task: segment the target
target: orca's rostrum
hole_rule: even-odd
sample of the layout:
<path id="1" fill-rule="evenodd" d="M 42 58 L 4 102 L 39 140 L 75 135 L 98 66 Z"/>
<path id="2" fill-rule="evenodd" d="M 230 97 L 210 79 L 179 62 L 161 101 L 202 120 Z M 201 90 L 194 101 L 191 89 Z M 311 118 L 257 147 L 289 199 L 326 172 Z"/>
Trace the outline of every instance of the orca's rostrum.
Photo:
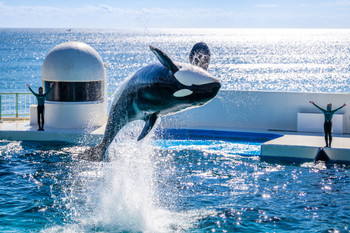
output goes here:
<path id="1" fill-rule="evenodd" d="M 162 51 L 154 47 L 150 46 L 151 51 L 156 55 L 161 64 L 155 64 L 149 65 L 141 69 L 125 81 L 114 98 L 109 115 L 103 139 L 99 145 L 80 154 L 80 158 L 97 161 L 108 161 L 108 154 L 106 151 L 119 131 L 128 123 L 135 120 L 144 120 L 146 123 L 138 139 L 139 140 L 143 139 L 151 130 L 155 124 L 158 117 L 175 113 L 193 107 L 202 106 L 215 97 L 221 86 L 218 80 L 201 67 L 189 64 L 175 63 Z"/>

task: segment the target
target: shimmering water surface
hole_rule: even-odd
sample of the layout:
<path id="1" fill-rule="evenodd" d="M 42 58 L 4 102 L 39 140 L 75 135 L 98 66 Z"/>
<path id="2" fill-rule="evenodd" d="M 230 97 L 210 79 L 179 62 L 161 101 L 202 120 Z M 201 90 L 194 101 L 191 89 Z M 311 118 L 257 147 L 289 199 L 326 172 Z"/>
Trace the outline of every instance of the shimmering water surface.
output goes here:
<path id="1" fill-rule="evenodd" d="M 175 61 L 188 62 L 189 53 L 195 42 L 205 41 L 210 48 L 212 56 L 209 72 L 222 80 L 223 89 L 240 90 L 278 90 L 320 92 L 349 92 L 350 70 L 350 29 L 234 29 L 150 29 L 128 30 L 83 30 L 73 29 L 69 31 L 62 29 L 0 29 L 0 82 L 0 92 L 27 91 L 25 85 L 27 81 L 36 86 L 41 85 L 41 65 L 47 53 L 58 44 L 68 41 L 81 41 L 91 45 L 108 65 L 108 91 L 113 92 L 124 79 L 140 68 L 153 62 L 158 62 L 149 49 L 149 44 L 161 49 Z"/>
<path id="2" fill-rule="evenodd" d="M 263 161 L 256 155 L 260 153 L 260 143 L 244 141 L 194 140 L 147 140 L 141 143 L 130 140 L 119 142 L 113 145 L 109 152 L 113 160 L 109 163 L 99 163 L 76 160 L 76 156 L 83 148 L 78 146 L 61 144 L 24 142 L 11 142 L 2 140 L 0 147 L 1 152 L 0 163 L 0 231 L 85 232 L 292 232 L 348 232 L 350 219 L 350 185 L 349 166 L 340 164 L 327 166 L 310 162 L 298 163 L 268 162 Z"/>
<path id="3" fill-rule="evenodd" d="M 108 152 L 112 162 L 100 163 L 77 160 L 76 155 L 86 148 L 81 145 L 25 142 L 0 140 L 0 232 L 208 232 L 350 232 L 350 186 L 349 165 L 342 164 L 326 165 L 321 163 L 303 162 L 269 161 L 259 158 L 261 141 L 248 138 L 229 140 L 210 138 L 191 138 L 155 139 L 147 138 L 139 143 L 126 132 L 137 135 L 141 129 L 137 124 L 127 127 Z M 209 72 L 220 78 L 224 89 L 239 90 L 276 90 L 321 92 L 349 92 L 350 66 L 350 30 L 288 30 L 208 29 L 78 30 L 67 31 L 63 29 L 0 29 L 0 92 L 27 92 L 26 82 L 38 87 L 41 83 L 41 65 L 46 55 L 53 47 L 62 42 L 76 40 L 87 43 L 98 51 L 104 62 L 108 63 L 108 90 L 112 93 L 125 78 L 140 68 L 152 62 L 158 62 L 147 46 L 154 45 L 166 52 L 173 60 L 187 62 L 189 52 L 195 42 L 204 41 L 209 45 L 213 56 Z"/>

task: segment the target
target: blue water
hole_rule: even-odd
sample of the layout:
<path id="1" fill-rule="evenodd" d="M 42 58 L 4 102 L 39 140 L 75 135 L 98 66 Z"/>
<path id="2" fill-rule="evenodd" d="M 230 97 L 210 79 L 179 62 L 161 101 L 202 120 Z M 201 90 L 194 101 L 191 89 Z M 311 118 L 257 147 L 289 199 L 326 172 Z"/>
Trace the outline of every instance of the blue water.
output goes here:
<path id="1" fill-rule="evenodd" d="M 350 186 L 349 165 L 343 164 L 326 165 L 321 163 L 303 162 L 268 161 L 259 158 L 261 143 L 267 138 L 248 135 L 237 137 L 217 135 L 209 137 L 208 132 L 203 132 L 204 137 L 199 137 L 200 133 L 181 135 L 176 131 L 162 139 L 146 139 L 138 143 L 129 135 L 137 135 L 141 129 L 137 124 L 126 127 L 108 152 L 112 162 L 102 163 L 82 161 L 75 157 L 86 148 L 80 145 L 27 142 L 0 140 L 0 232 L 322 232 L 350 232 Z M 104 61 L 108 63 L 108 91 L 113 92 L 124 79 L 144 65 L 157 61 L 148 48 L 150 44 L 160 48 L 176 61 L 187 62 L 189 51 L 195 42 L 204 41 L 209 45 L 213 56 L 209 72 L 220 78 L 224 89 L 237 90 L 276 90 L 321 92 L 349 92 L 350 66 L 350 30 L 312 30 L 204 29 L 82 30 L 74 29 L 69 32 L 63 29 L 0 29 L 0 92 L 28 92 L 24 84 L 41 85 L 41 65 L 47 53 L 59 43 L 72 40 L 78 40 L 87 43 L 97 50 Z"/>
<path id="2" fill-rule="evenodd" d="M 138 143 L 131 140 L 121 141 L 113 145 L 109 152 L 113 161 L 109 163 L 99 163 L 76 160 L 76 155 L 84 149 L 80 146 L 65 144 L 0 141 L 0 232 L 26 232 L 31 231 L 54 232 L 338 232 L 348 232 L 350 220 L 350 186 L 349 165 L 336 164 L 328 166 L 324 164 L 300 163 L 264 162 L 258 156 L 261 142 L 252 141 L 190 140 L 174 140 L 159 139 Z"/>
<path id="3" fill-rule="evenodd" d="M 195 42 L 205 41 L 211 49 L 212 57 L 209 72 L 221 79 L 223 89 L 240 90 L 276 90 L 322 92 L 349 92 L 350 72 L 350 29 L 150 29 L 128 30 L 112 30 L 74 29 L 70 32 L 63 29 L 0 29 L 0 92 L 13 92 L 20 91 L 27 92 L 25 84 L 28 82 L 35 86 L 41 85 L 41 65 L 47 53 L 58 44 L 68 41 L 81 41 L 91 45 L 108 65 L 108 91 L 113 92 L 124 79 L 140 68 L 153 62 L 158 62 L 149 49 L 149 44 L 158 47 L 168 54 L 174 61 L 188 62 L 189 53 Z"/>

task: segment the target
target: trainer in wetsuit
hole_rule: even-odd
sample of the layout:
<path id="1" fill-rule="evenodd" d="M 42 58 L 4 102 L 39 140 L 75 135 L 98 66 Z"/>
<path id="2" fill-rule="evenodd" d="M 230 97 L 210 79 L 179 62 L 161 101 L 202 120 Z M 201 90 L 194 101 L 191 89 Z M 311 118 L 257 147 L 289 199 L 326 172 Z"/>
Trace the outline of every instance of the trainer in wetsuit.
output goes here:
<path id="1" fill-rule="evenodd" d="M 35 93 L 31 88 L 29 84 L 25 84 L 37 99 L 38 104 L 37 107 L 37 116 L 38 124 L 39 128 L 38 131 L 44 131 L 44 105 L 46 98 L 48 94 L 51 90 L 53 85 L 53 83 L 50 83 L 50 88 L 44 95 L 43 92 L 43 88 L 41 87 L 38 88 L 39 93 Z"/>
<path id="2" fill-rule="evenodd" d="M 327 104 L 327 110 L 324 109 L 315 104 L 313 101 L 308 101 L 322 111 L 324 115 L 325 119 L 324 125 L 324 129 L 325 137 L 326 147 L 331 147 L 332 137 L 332 118 L 335 112 L 336 112 L 347 105 L 345 104 L 338 108 L 334 110 L 330 110 L 332 109 L 332 105 L 331 103 Z"/>

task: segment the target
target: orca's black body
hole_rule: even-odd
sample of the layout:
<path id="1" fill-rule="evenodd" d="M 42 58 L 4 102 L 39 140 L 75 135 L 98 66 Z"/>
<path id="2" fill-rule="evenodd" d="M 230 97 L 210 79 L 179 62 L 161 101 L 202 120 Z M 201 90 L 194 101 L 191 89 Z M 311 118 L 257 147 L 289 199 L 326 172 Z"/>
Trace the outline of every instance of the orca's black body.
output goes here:
<path id="1" fill-rule="evenodd" d="M 135 120 L 144 120 L 146 123 L 138 139 L 139 141 L 143 138 L 150 132 L 158 117 L 180 111 L 189 108 L 203 105 L 215 97 L 221 86 L 218 80 L 212 76 L 203 69 L 199 67 L 187 64 L 174 64 L 163 52 L 156 48 L 150 47 L 162 64 L 153 64 L 145 67 L 138 71 L 122 85 L 112 104 L 104 136 L 101 144 L 83 153 L 80 157 L 85 159 L 97 161 L 108 160 L 105 152 L 119 131 L 128 123 Z"/>

